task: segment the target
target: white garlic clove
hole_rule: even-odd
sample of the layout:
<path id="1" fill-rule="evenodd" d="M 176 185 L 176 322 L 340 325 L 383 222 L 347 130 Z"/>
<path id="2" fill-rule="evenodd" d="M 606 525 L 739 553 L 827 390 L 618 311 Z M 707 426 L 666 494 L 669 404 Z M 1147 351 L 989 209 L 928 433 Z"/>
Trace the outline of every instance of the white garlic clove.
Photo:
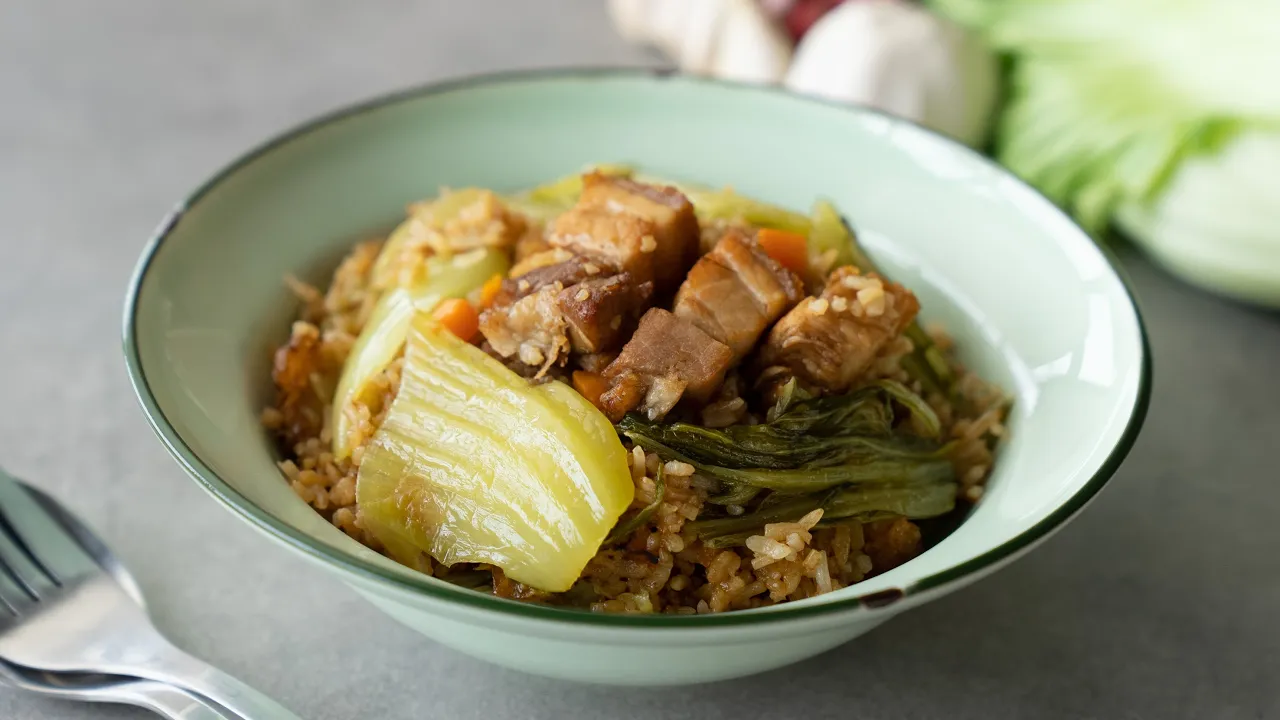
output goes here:
<path id="1" fill-rule="evenodd" d="M 767 17 L 754 0 L 725 0 L 727 8 L 717 39 L 711 72 L 718 77 L 744 82 L 763 83 L 779 83 L 786 73 L 792 54 L 791 44 L 782 29 Z"/>
<path id="2" fill-rule="evenodd" d="M 900 0 L 861 0 L 845 3 L 830 11 L 811 28 L 798 48 L 785 80 L 788 89 L 829 99 L 866 105 L 916 121 L 971 145 L 979 145 L 986 139 L 995 109 L 998 77 L 995 57 L 981 42 L 959 27 L 914 4 Z"/>
<path id="3" fill-rule="evenodd" d="M 676 63 L 683 71 L 703 73 L 709 72 L 712 65 L 716 38 L 725 6 L 724 0 L 610 0 L 609 9 L 615 28 L 626 41 L 653 46 Z"/>
<path id="4" fill-rule="evenodd" d="M 665 0 L 678 2 L 687 6 L 685 21 L 679 29 L 679 40 L 677 48 L 672 56 L 682 71 L 699 74 L 709 74 L 714 72 L 717 45 L 728 7 L 726 0 Z"/>
<path id="5" fill-rule="evenodd" d="M 780 82 L 791 58 L 791 45 L 783 31 L 769 19 L 753 0 L 610 0 L 609 8 L 615 25 L 623 39 L 656 47 L 675 62 L 682 71 L 698 74 L 708 74 L 746 82 Z"/>

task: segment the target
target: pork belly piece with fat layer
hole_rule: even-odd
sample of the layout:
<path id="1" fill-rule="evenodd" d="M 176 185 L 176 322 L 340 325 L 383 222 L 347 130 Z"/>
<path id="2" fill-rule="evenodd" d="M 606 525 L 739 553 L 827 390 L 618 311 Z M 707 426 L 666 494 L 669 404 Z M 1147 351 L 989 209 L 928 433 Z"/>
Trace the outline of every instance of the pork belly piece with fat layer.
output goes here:
<path id="1" fill-rule="evenodd" d="M 524 274 L 504 281 L 492 305 L 480 317 L 480 329 L 495 352 L 504 357 L 516 356 L 523 362 L 538 366 L 555 362 L 562 352 L 597 353 L 616 349 L 634 325 L 652 295 L 652 283 L 635 283 L 627 272 L 617 273 L 588 258 L 572 255 L 569 260 L 535 267 Z"/>
<path id="2" fill-rule="evenodd" d="M 676 295 L 674 310 L 676 316 L 693 324 L 732 349 L 735 362 L 746 356 L 769 326 L 803 298 L 803 284 L 799 277 L 770 258 L 749 235 L 734 229 L 725 234 L 711 251 L 695 264 Z"/>
<path id="3" fill-rule="evenodd" d="M 596 259 L 628 273 L 639 283 L 652 281 L 658 294 L 668 293 L 677 286 L 697 254 L 699 227 L 692 205 L 684 195 L 673 188 L 643 184 L 627 179 L 592 173 L 584 176 L 584 188 L 577 204 L 557 219 L 550 235 L 551 246 Z"/>
<path id="4" fill-rule="evenodd" d="M 770 333 L 761 351 L 759 364 L 764 368 L 782 367 L 813 388 L 831 392 L 842 392 L 850 388 L 870 366 L 881 349 L 908 326 L 919 312 L 919 303 L 915 296 L 901 285 L 886 281 L 874 275 L 862 276 L 852 265 L 836 269 L 830 276 L 820 297 L 806 298 L 779 320 Z"/>
<path id="5" fill-rule="evenodd" d="M 603 374 L 610 387 L 600 397 L 600 407 L 615 422 L 629 411 L 638 408 L 654 419 L 665 416 L 684 395 L 698 402 L 705 402 L 723 382 L 725 374 L 733 362 L 733 351 L 694 325 L 661 308 L 651 308 L 641 319 L 638 327 L 619 355 L 605 370 Z"/>

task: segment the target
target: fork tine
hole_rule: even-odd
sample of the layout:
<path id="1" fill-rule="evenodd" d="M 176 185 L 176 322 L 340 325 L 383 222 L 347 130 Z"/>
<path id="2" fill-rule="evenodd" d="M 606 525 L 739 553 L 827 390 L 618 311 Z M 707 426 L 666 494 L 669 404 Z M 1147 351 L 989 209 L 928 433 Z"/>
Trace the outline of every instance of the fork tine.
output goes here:
<path id="1" fill-rule="evenodd" d="M 33 558 L 11 530 L 5 518 L 3 502 L 0 502 L 0 565 L 0 572 L 7 571 L 25 590 L 34 600 L 43 597 L 56 588 L 57 583 Z"/>
<path id="2" fill-rule="evenodd" d="M 57 521 L 11 476 L 0 469 L 0 552 L 25 585 L 27 572 L 39 572 L 38 580 L 43 577 L 56 584 L 65 585 L 76 578 L 99 569 L 93 559 Z M 13 560 L 15 552 L 19 559 Z"/>
<path id="3" fill-rule="evenodd" d="M 9 567 L 0 558 L 0 621 L 7 616 L 21 615 L 21 609 L 35 601 L 29 590 L 20 585 Z"/>

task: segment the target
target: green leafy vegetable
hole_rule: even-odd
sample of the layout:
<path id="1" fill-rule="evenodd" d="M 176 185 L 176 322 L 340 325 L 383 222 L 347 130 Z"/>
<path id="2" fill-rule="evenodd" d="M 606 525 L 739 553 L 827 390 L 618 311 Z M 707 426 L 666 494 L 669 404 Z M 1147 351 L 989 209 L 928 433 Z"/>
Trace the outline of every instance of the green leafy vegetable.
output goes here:
<path id="1" fill-rule="evenodd" d="M 745 426 L 736 433 L 743 435 L 765 434 L 779 436 L 791 440 L 808 435 L 829 436 L 888 435 L 894 418 L 892 407 L 889 402 L 900 389 L 905 395 L 911 392 L 894 381 L 881 381 L 869 387 L 846 394 L 804 399 L 794 402 L 782 413 L 766 424 L 755 426 Z"/>
<path id="2" fill-rule="evenodd" d="M 687 186 L 679 186 L 694 205 L 697 216 L 703 222 L 714 220 L 729 221 L 740 221 L 760 227 L 768 227 L 808 235 L 811 229 L 811 222 L 809 218 L 801 214 L 739 194 L 730 189 L 710 190 Z"/>
<path id="3" fill-rule="evenodd" d="M 1280 186 L 1275 181 L 1275 166 L 1280 157 L 1280 83 L 1266 80 L 1278 66 L 1273 34 L 1260 29 L 1280 27 L 1280 3 L 1140 0 L 930 0 L 935 9 L 973 30 L 1010 59 L 1008 99 L 997 129 L 995 151 L 999 160 L 1068 210 L 1090 231 L 1100 235 L 1113 223 L 1186 278 L 1236 296 L 1267 303 L 1280 303 L 1280 246 L 1274 229 L 1280 224 Z"/>
<path id="4" fill-rule="evenodd" d="M 950 483 L 931 483 L 849 488 L 825 494 L 814 494 L 793 499 L 739 516 L 696 521 L 687 526 L 710 547 L 729 547 L 743 544 L 747 538 L 768 523 L 792 521 L 819 507 L 824 511 L 819 527 L 827 527 L 848 522 L 869 522 L 873 520 L 899 516 L 920 519 L 940 516 L 952 511 L 955 505 L 955 486 Z"/>
<path id="5" fill-rule="evenodd" d="M 769 493 L 761 488 L 746 485 L 725 483 L 721 493 L 708 498 L 708 502 L 714 505 L 744 507 L 760 496 L 764 495 L 762 503 L 776 497 L 783 497 L 782 493 Z"/>
<path id="6" fill-rule="evenodd" d="M 902 359 L 902 363 L 910 376 L 920 381 L 927 390 L 950 398 L 953 402 L 959 400 L 953 393 L 954 383 L 954 374 L 949 363 L 929 335 L 914 321 L 905 329 L 904 334 L 913 343 L 913 351 Z"/>
<path id="7" fill-rule="evenodd" d="M 547 592 L 569 590 L 635 496 L 626 453 L 611 424 L 591 403 L 562 382 L 532 384 L 442 327 L 427 313 L 416 313 L 408 335 L 400 389 L 384 421 L 364 451 L 358 474 L 356 494 L 363 524 L 397 560 L 410 565 L 423 551 L 447 566 L 462 562 L 491 564 L 502 569 L 509 578 Z"/>
<path id="8" fill-rule="evenodd" d="M 771 421 L 755 425 L 739 425 L 716 429 L 681 422 L 665 423 L 652 422 L 639 415 L 630 414 L 619 423 L 620 431 L 676 452 L 698 463 L 736 469 L 758 468 L 777 469 L 830 466 L 875 456 L 912 455 L 920 451 L 920 444 L 907 439 L 889 439 L 895 420 L 895 403 L 905 409 L 926 437 L 936 438 L 940 432 L 940 422 L 928 404 L 896 381 L 882 381 L 874 385 L 843 395 L 808 399 L 795 402 Z"/>
<path id="9" fill-rule="evenodd" d="M 790 377 L 780 386 L 776 392 L 777 397 L 772 407 L 767 411 L 766 420 L 771 422 L 791 407 L 793 403 L 806 399 L 811 396 L 800 388 L 796 378 Z"/>
<path id="10" fill-rule="evenodd" d="M 831 522 L 842 519 L 857 518 L 865 519 L 873 514 L 922 518 L 935 517 L 949 512 L 954 508 L 956 496 L 954 485 L 947 483 L 928 483 L 915 485 L 864 487 L 845 490 L 832 497 L 824 506 L 824 521 Z"/>
<path id="11" fill-rule="evenodd" d="M 893 381 L 882 381 L 877 385 L 883 388 L 887 394 L 908 411 L 915 429 L 922 437 L 931 438 L 938 438 L 941 434 L 941 422 L 934 410 L 924 399 L 901 384 Z M 946 365 L 936 347 L 930 346 L 931 351 L 938 354 L 939 359 Z M 948 366 L 948 382 L 950 377 Z"/>
<path id="12" fill-rule="evenodd" d="M 617 429 L 635 444 L 664 458 L 689 463 L 703 476 L 720 482 L 722 491 L 708 499 L 713 504 L 744 514 L 702 519 L 688 525 L 713 546 L 736 545 L 768 523 L 792 521 L 819 507 L 827 520 L 888 516 L 929 517 L 947 512 L 954 506 L 956 489 L 950 444 L 939 443 L 940 422 L 928 404 L 900 383 L 886 380 L 844 395 L 800 399 L 778 404 L 774 418 L 762 424 L 713 429 L 681 422 L 655 423 L 633 413 L 623 418 Z M 908 425 L 923 436 L 902 430 Z"/>
<path id="13" fill-rule="evenodd" d="M 819 200 L 813 207 L 811 214 L 812 230 L 810 236 L 810 247 L 819 253 L 831 250 L 836 250 L 836 266 L 852 264 L 863 270 L 867 270 L 874 267 L 858 245 L 854 233 L 834 206 L 829 201 Z"/>
<path id="14" fill-rule="evenodd" d="M 1280 226 L 1280 196 L 1276 189 L 1274 168 L 1280 168 L 1280 132 L 1247 131 L 1226 145 L 1220 153 L 1185 159 L 1158 198 L 1150 203 L 1126 203 L 1117 210 L 1116 223 L 1166 267 L 1193 282 L 1253 302 L 1280 308 L 1280 246 L 1272 229 Z"/>
<path id="15" fill-rule="evenodd" d="M 628 434 L 634 443 L 661 456 L 688 462 L 705 475 L 734 484 L 793 493 L 819 491 L 843 484 L 860 483 L 951 481 L 954 476 L 954 469 L 946 456 L 947 446 L 911 451 L 890 441 L 865 440 L 857 454 L 851 454 L 842 464 L 790 469 L 736 469 L 697 462 L 644 435 Z"/>
<path id="16" fill-rule="evenodd" d="M 420 311 L 429 312 L 444 299 L 464 297 L 494 275 L 505 273 L 509 262 L 506 253 L 498 250 L 480 249 L 447 257 L 431 257 L 426 261 L 427 275 L 424 281 L 412 287 L 394 287 L 380 297 L 344 364 L 333 402 L 333 443 L 335 457 L 346 458 L 353 448 L 351 420 L 346 408 L 363 396 L 372 380 L 390 364 L 403 347 L 414 313 Z"/>
<path id="17" fill-rule="evenodd" d="M 699 537 L 704 539 L 756 530 L 766 524 L 793 521 L 816 509 L 823 507 L 833 493 L 802 496 L 749 513 L 737 516 L 697 520 L 685 525 Z"/>

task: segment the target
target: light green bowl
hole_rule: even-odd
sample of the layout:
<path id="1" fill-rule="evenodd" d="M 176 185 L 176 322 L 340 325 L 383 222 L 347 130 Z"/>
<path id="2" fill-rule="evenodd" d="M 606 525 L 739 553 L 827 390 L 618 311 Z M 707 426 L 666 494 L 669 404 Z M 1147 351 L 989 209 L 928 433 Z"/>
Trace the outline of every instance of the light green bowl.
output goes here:
<path id="1" fill-rule="evenodd" d="M 690 683 L 740 676 L 782 666 L 837 646 L 902 612 L 973 582 L 1018 557 L 1065 523 L 1100 490 L 1134 442 L 1149 400 L 1149 359 L 1140 317 L 1121 278 L 1094 244 L 1049 202 L 985 158 L 921 128 L 874 112 L 804 99 L 772 90 L 636 71 L 582 71 L 488 77 L 419 89 L 337 112 L 284 134 L 233 163 L 179 205 L 143 252 L 125 308 L 124 345 L 133 385 L 155 431 L 192 478 L 249 525 L 346 582 L 388 614 L 444 644 L 509 667 L 574 680 L 634 684 Z M 281 281 L 288 272 L 319 281 L 356 239 L 395 223 L 408 202 L 435 194 L 440 186 L 527 187 L 599 162 L 629 163 L 655 175 L 722 186 L 803 210 L 818 196 L 830 197 L 852 221 L 879 264 L 918 293 L 927 320 L 944 322 L 958 338 L 966 362 L 1016 395 L 1010 431 L 985 496 L 960 529 L 913 561 L 862 583 L 822 597 L 770 608 L 702 616 L 603 615 L 516 603 L 451 586 L 403 568 L 352 541 L 297 498 L 276 469 L 272 444 L 257 422 L 269 399 L 269 350 L 284 338 L 297 305 Z"/>

